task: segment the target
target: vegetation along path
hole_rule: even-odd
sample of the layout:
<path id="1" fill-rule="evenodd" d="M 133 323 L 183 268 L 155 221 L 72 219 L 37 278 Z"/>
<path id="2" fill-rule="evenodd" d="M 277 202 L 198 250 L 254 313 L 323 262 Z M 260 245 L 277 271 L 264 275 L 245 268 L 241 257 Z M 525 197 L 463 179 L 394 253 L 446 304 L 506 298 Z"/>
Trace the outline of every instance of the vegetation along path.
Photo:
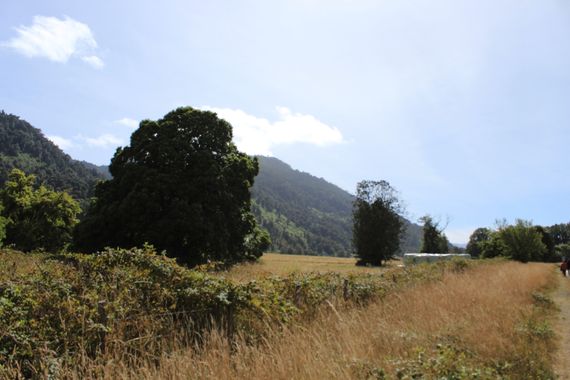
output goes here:
<path id="1" fill-rule="evenodd" d="M 570 379 L 570 297 L 570 278 L 565 278 L 559 275 L 558 279 L 559 283 L 557 289 L 553 295 L 554 300 L 560 309 L 560 314 L 556 328 L 557 333 L 560 338 L 560 345 L 558 350 L 558 354 L 555 367 L 555 371 L 560 379 Z"/>

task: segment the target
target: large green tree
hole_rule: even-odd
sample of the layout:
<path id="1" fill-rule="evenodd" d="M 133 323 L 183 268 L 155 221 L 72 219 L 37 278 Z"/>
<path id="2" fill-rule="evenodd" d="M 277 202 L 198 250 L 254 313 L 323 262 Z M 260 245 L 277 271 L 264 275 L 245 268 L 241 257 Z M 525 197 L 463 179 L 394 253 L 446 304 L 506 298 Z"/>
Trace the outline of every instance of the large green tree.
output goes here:
<path id="1" fill-rule="evenodd" d="M 504 243 L 506 250 L 505 255 L 511 257 L 512 259 L 524 262 L 533 261 L 542 261 L 547 253 L 547 248 L 543 242 L 541 233 L 537 231 L 530 221 L 517 219 L 514 225 L 500 225 L 497 232 L 500 238 Z"/>
<path id="2" fill-rule="evenodd" d="M 404 231 L 404 224 L 402 215 L 404 211 L 402 203 L 399 199 L 397 193 L 387 181 L 361 181 L 357 186 L 357 192 L 353 212 L 353 244 L 359 264 L 380 265 L 398 252 L 401 238 Z"/>
<path id="3" fill-rule="evenodd" d="M 121 247 L 131 247 L 149 243 L 188 264 L 199 264 L 210 260 L 232 262 L 258 258 L 269 240 L 256 226 L 256 222 L 250 210 L 250 188 L 258 171 L 258 161 L 240 152 L 232 142 L 232 128 L 229 123 L 217 117 L 215 113 L 186 107 L 176 109 L 157 121 L 144 120 L 132 135 L 129 146 L 118 149 L 111 162 L 110 169 L 113 178 L 98 185 L 95 191 L 96 197 L 87 214 L 76 230 L 76 248 L 88 252 L 100 250 L 106 246 Z"/>
<path id="4" fill-rule="evenodd" d="M 42 185 L 34 189 L 35 176 L 31 175 L 27 176 L 24 172 L 14 168 L 10 173 L 4 187 L 0 193 L 0 198 L 4 207 L 1 214 L 7 219 L 5 243 L 12 245 L 16 248 L 25 251 L 41 248 L 50 251 L 55 251 L 61 249 L 71 241 L 72 230 L 78 221 L 77 216 L 80 211 L 79 204 L 65 192 L 56 192 Z"/>
<path id="5" fill-rule="evenodd" d="M 429 214 L 419 219 L 423 226 L 423 234 L 421 247 L 419 252 L 426 253 L 445 253 L 449 252 L 449 243 L 447 238 L 443 232 L 443 228 L 440 227 L 438 222 L 433 219 Z"/>
<path id="6" fill-rule="evenodd" d="M 480 257 L 482 253 L 483 249 L 483 245 L 490 240 L 492 232 L 489 228 L 477 228 L 471 235 L 468 243 L 466 249 L 466 253 L 470 254 L 473 257 Z"/>

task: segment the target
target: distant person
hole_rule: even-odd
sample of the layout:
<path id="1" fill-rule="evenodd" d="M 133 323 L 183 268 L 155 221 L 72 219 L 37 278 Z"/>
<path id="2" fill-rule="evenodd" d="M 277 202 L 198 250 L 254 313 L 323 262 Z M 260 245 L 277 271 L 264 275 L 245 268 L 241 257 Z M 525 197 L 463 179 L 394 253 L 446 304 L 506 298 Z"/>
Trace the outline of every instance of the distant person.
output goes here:
<path id="1" fill-rule="evenodd" d="M 560 271 L 561 271 L 563 276 L 566 277 L 567 275 L 568 266 L 568 262 L 566 258 L 565 257 L 560 265 Z"/>

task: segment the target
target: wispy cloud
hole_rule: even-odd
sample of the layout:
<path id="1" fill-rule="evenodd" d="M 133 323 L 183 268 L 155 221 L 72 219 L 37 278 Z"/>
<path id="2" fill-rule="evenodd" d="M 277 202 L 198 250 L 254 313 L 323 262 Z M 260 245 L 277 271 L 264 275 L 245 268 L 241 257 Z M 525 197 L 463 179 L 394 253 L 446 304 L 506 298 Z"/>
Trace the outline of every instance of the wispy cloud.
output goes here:
<path id="1" fill-rule="evenodd" d="M 286 107 L 277 107 L 278 120 L 272 121 L 249 114 L 239 109 L 220 108 L 204 106 L 203 109 L 217 113 L 219 117 L 228 121 L 233 127 L 234 141 L 240 150 L 250 154 L 272 155 L 272 148 L 283 144 L 304 143 L 319 146 L 324 146 L 342 143 L 344 138 L 339 130 L 322 122 L 312 115 L 294 113 Z"/>
<path id="2" fill-rule="evenodd" d="M 58 136 L 53 135 L 51 136 L 46 136 L 46 137 L 61 149 L 66 150 L 75 146 L 74 142 L 72 140 L 68 139 Z"/>
<path id="3" fill-rule="evenodd" d="M 47 138 L 55 144 L 61 149 L 65 151 L 71 150 L 76 151 L 80 149 L 90 148 L 97 149 L 110 149 L 115 148 L 124 144 L 124 140 L 121 138 L 112 134 L 107 133 L 97 136 L 93 136 L 77 135 L 71 138 L 66 138 L 54 135 L 47 136 Z"/>
<path id="4" fill-rule="evenodd" d="M 55 17 L 38 16 L 34 16 L 32 25 L 28 26 L 20 26 L 15 28 L 18 35 L 10 40 L 2 43 L 2 45 L 13 49 L 19 53 L 28 57 L 39 57 L 46 58 L 55 62 L 66 63 L 71 57 L 78 57 L 85 62 L 95 68 L 100 69 L 105 65 L 102 59 L 94 54 L 97 47 L 97 43 L 88 25 L 85 24 L 66 16 L 62 20 Z"/>
<path id="5" fill-rule="evenodd" d="M 131 118 L 125 117 L 124 118 L 114 121 L 115 124 L 119 124 L 120 125 L 125 126 L 133 130 L 138 128 L 139 124 L 139 121 Z"/>
<path id="6" fill-rule="evenodd" d="M 98 69 L 102 69 L 105 65 L 103 61 L 97 56 L 91 55 L 92 56 L 87 56 L 81 57 L 82 60 L 92 66 L 93 68 Z"/>
<path id="7" fill-rule="evenodd" d="M 103 134 L 96 137 L 91 137 L 80 135 L 76 137 L 78 140 L 82 141 L 91 147 L 104 148 L 111 148 L 119 146 L 123 144 L 123 140 L 115 135 L 109 134 Z"/>

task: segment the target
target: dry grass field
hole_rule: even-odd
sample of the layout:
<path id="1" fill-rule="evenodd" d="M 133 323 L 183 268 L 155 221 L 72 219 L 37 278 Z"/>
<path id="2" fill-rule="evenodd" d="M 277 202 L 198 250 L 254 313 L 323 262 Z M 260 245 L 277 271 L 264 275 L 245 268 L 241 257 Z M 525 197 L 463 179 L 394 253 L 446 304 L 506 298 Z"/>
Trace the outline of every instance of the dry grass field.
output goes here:
<path id="1" fill-rule="evenodd" d="M 261 342 L 252 343 L 245 336 L 229 342 L 224 335 L 214 330 L 205 336 L 200 346 L 179 349 L 161 356 L 130 361 L 128 357 L 109 357 L 105 364 L 87 364 L 92 374 L 105 379 L 382 379 L 442 378 L 457 379 L 552 379 L 553 358 L 555 353 L 555 338 L 548 321 L 554 316 L 555 307 L 546 294 L 555 284 L 555 267 L 547 264 L 521 264 L 514 261 L 477 265 L 463 273 L 447 273 L 441 281 L 412 286 L 364 308 L 335 308 L 331 303 L 316 319 L 285 326 L 272 326 Z M 278 257 L 267 256 L 265 266 L 278 267 Z M 81 378 L 71 370 L 68 377 Z M 317 266 L 334 265 L 332 261 L 326 264 L 312 263 Z"/>
<path id="2" fill-rule="evenodd" d="M 225 274 L 228 278 L 238 281 L 243 281 L 275 275 L 281 276 L 285 276 L 293 272 L 333 272 L 346 274 L 371 273 L 380 273 L 386 269 L 396 267 L 402 263 L 400 260 L 395 260 L 389 261 L 387 265 L 383 267 L 371 267 L 355 266 L 356 259 L 350 258 L 319 256 L 295 255 L 272 253 L 265 253 L 257 263 L 249 263 L 237 265 Z"/>

